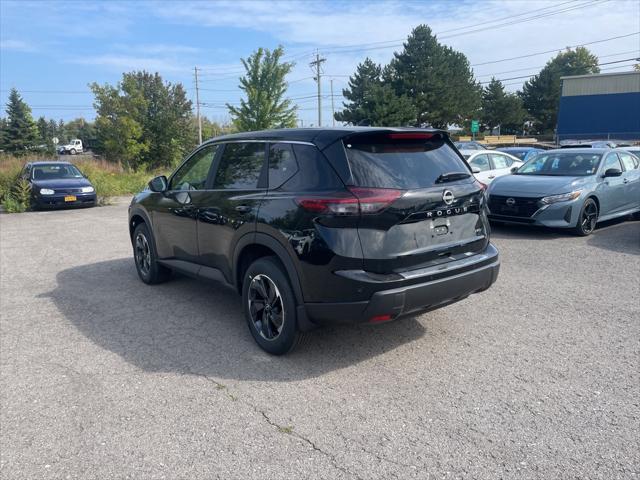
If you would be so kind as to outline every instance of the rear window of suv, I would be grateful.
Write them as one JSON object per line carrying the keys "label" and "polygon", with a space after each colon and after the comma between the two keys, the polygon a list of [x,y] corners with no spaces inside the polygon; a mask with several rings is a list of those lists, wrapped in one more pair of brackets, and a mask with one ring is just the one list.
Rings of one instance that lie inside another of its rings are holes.
{"label": "rear window of suv", "polygon": [[355,185],[365,187],[405,189],[411,189],[431,187],[442,174],[458,172],[470,173],[469,168],[448,143],[443,134],[397,133],[388,134],[363,134],[344,140],[344,145]]}

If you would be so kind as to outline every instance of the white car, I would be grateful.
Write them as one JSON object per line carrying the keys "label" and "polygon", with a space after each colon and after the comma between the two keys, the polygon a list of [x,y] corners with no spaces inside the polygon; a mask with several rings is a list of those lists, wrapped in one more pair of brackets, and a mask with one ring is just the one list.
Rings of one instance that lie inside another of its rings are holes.
{"label": "white car", "polygon": [[500,176],[507,175],[511,173],[512,168],[521,166],[525,163],[513,156],[503,152],[488,150],[462,150],[461,153],[471,167],[475,177],[483,183],[488,184],[495,178]]}

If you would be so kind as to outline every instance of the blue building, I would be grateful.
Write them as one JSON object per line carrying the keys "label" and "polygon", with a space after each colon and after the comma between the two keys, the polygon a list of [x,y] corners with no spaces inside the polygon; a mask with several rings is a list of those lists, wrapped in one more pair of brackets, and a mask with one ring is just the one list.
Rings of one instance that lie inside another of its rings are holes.
{"label": "blue building", "polygon": [[640,72],[621,72],[615,73],[561,77],[561,94],[557,130],[558,140],[595,140],[599,139],[624,140],[640,140]]}

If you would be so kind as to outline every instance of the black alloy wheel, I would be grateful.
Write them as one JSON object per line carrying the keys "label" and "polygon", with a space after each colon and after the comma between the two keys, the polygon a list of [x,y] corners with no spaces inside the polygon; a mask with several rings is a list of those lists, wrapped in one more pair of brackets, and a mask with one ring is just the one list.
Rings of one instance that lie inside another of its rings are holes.
{"label": "black alloy wheel", "polygon": [[141,223],[135,229],[132,240],[133,244],[135,267],[140,278],[144,283],[151,284],[157,284],[165,281],[171,276],[171,270],[161,265],[157,261],[157,255],[152,237],[145,223]]}
{"label": "black alloy wheel", "polygon": [[576,233],[581,236],[588,236],[594,231],[597,223],[598,215],[598,208],[596,203],[593,199],[589,198],[585,202],[581,210],[575,230]]}
{"label": "black alloy wheel", "polygon": [[258,345],[267,352],[274,355],[282,355],[291,351],[298,346],[306,335],[298,330],[296,303],[294,294],[286,271],[277,257],[260,257],[250,265],[245,272],[243,278],[242,298],[244,306],[245,317],[251,334]]}

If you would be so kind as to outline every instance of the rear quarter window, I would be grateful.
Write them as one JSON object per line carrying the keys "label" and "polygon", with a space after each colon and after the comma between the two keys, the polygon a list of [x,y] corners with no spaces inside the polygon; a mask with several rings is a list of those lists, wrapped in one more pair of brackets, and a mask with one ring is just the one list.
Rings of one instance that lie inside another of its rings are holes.
{"label": "rear quarter window", "polygon": [[399,135],[378,134],[374,135],[360,135],[343,141],[354,183],[358,186],[380,188],[411,189],[424,188],[434,186],[439,176],[446,173],[461,172],[470,173],[469,168],[456,152],[446,141],[443,135],[437,134],[427,139],[398,139]]}

